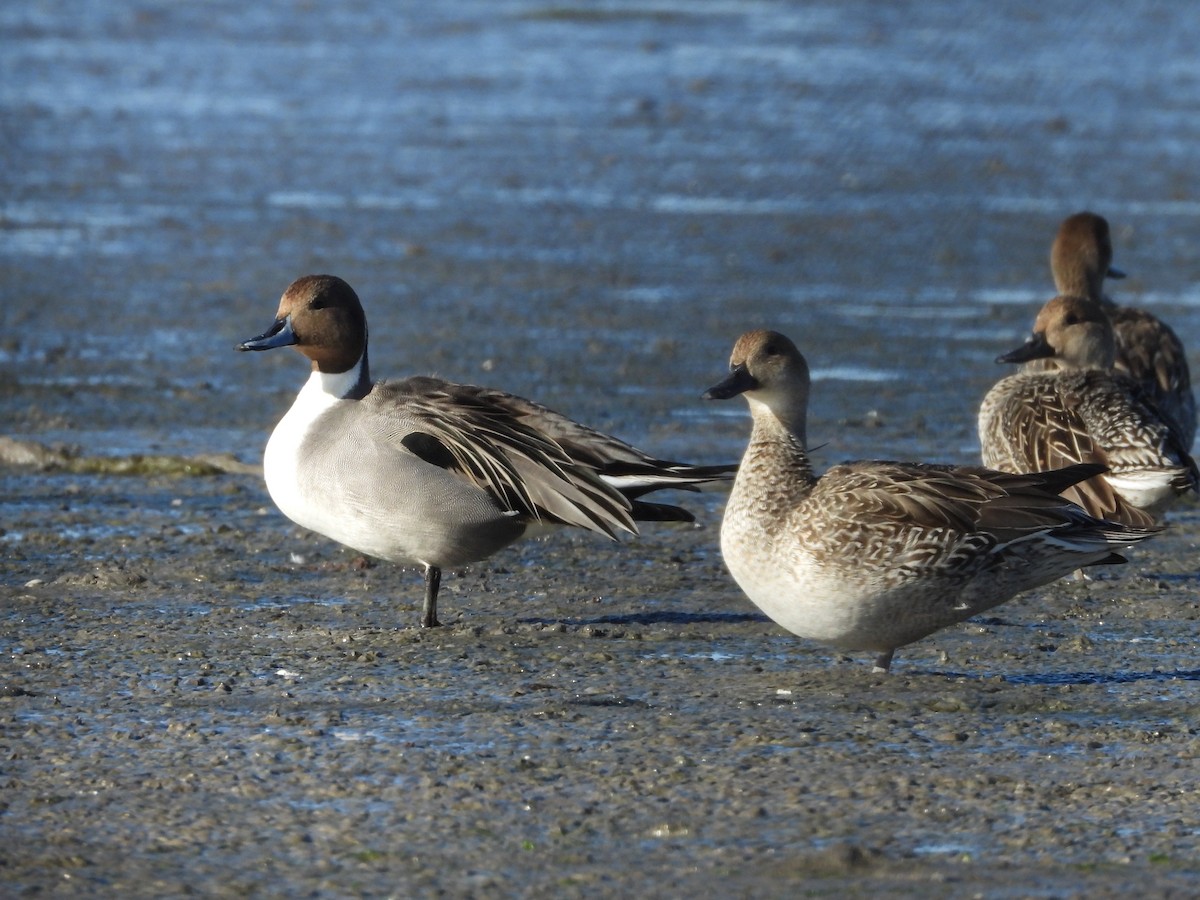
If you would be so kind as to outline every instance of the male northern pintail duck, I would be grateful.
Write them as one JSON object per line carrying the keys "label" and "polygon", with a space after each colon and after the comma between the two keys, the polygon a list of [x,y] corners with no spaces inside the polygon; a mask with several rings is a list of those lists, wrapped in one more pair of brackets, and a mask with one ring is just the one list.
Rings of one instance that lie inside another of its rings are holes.
{"label": "male northern pintail duck", "polygon": [[693,517],[682,508],[640,500],[644,494],[662,488],[696,489],[697,485],[731,478],[735,466],[696,466],[657,459],[533,402],[499,391],[419,376],[393,382],[373,382],[369,373],[367,322],[358,296],[345,281],[325,274],[300,277],[284,292],[274,323],[266,332],[239,345],[241,351],[293,346],[311,360],[311,375],[288,412],[273,430],[264,454],[265,479],[270,495],[283,513],[295,522],[368,555],[397,563],[423,565],[426,585],[421,625],[438,626],[436,606],[442,568],[480,561],[520,538],[532,523],[574,525],[611,537],[637,531],[636,521],[691,521]]}
{"label": "male northern pintail duck", "polygon": [[1178,433],[1184,448],[1190,450],[1196,432],[1196,407],[1185,350],[1180,339],[1168,325],[1146,310],[1114,303],[1104,292],[1105,277],[1124,278],[1124,273],[1112,267],[1113,253],[1109,225],[1102,216],[1086,211],[1069,216],[1061,224],[1051,249],[1051,268],[1058,295],[1087,297],[1100,303],[1112,322],[1115,338],[1115,368],[1129,374]]}
{"label": "male northern pintail duck", "polygon": [[1108,471],[1068,489],[1064,495],[1095,516],[1136,525],[1150,524],[1177,495],[1197,488],[1197,468],[1174,430],[1131,377],[1114,369],[1115,340],[1110,320],[1097,301],[1081,297],[1056,296],[1038,313],[1032,337],[1021,347],[999,357],[998,362],[1019,363],[1046,359],[1050,371],[1021,371],[1000,380],[985,397],[980,408],[978,424],[984,466],[1015,473],[1049,470],[1077,463],[1100,463]]}
{"label": "male northern pintail duck", "polygon": [[1052,581],[1079,567],[1125,561],[1116,551],[1156,533],[1157,528],[1136,528],[1096,519],[1058,495],[1064,489],[1103,468],[1091,464],[1031,475],[1005,474],[981,468],[889,461],[859,461],[837,465],[819,477],[814,474],[806,449],[806,418],[811,378],[806,361],[789,338],[768,330],[743,334],[733,349],[729,377],[706,392],[706,399],[726,399],[744,393],[752,415],[752,432],[724,514],[720,542],[725,564],[747,596],[777,623],[796,634],[848,651],[874,651],[876,670],[888,671],[896,649],[1004,602],[1020,592]]}

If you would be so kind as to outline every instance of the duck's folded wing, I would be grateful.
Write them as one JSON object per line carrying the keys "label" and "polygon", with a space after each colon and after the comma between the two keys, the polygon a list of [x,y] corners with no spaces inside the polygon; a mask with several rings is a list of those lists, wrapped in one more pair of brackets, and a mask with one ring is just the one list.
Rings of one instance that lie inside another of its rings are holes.
{"label": "duck's folded wing", "polygon": [[516,421],[555,443],[574,461],[590,467],[607,482],[632,499],[654,490],[668,488],[695,490],[697,485],[730,479],[736,471],[737,465],[700,466],[657,458],[617,438],[584,425],[534,401],[492,389],[472,388],[484,402],[503,410]]}
{"label": "duck's folded wing", "polygon": [[[1114,468],[1109,453],[1114,447],[1098,441],[1091,423],[1092,416],[1083,416],[1083,407],[1088,406],[1091,388],[1085,376],[1069,379],[1046,375],[1023,380],[1020,390],[1006,397],[1003,412],[1003,427],[1008,438],[1015,467],[1026,472],[1045,472],[1086,463],[1097,463],[1105,470]],[[1063,488],[1062,494],[1097,518],[1116,519],[1132,524],[1149,525],[1154,521],[1152,517],[1128,505],[1105,478],[1094,477]]]}
{"label": "duck's folded wing", "polygon": [[385,414],[377,418],[388,425],[387,439],[426,460],[459,476],[492,495],[498,504],[530,519],[583,527],[613,537],[619,532],[636,533],[629,500],[602,479],[593,466],[576,458],[548,432],[537,428],[535,419],[515,413],[510,404],[497,402],[498,392],[419,376],[395,382],[379,383],[366,401],[383,405]]}
{"label": "duck's folded wing", "polygon": [[1104,471],[1103,465],[1083,464],[1044,472],[1013,474],[982,468],[908,463],[876,462],[837,466],[829,470],[821,481],[835,489],[842,509],[850,515],[896,529],[909,528],[926,532],[941,530],[950,534],[982,536],[999,545],[1041,533],[1071,531],[1100,524],[1066,496],[1069,491]]}
{"label": "duck's folded wing", "polygon": [[1190,375],[1185,348],[1173,329],[1148,311],[1130,307],[1120,307],[1111,315],[1117,347],[1117,364],[1139,384],[1155,385],[1155,399],[1190,389]]}
{"label": "duck's folded wing", "polygon": [[882,527],[897,528],[945,529],[966,533],[976,530],[982,505],[1002,493],[985,479],[968,475],[963,478],[954,467],[883,461],[841,464],[829,469],[820,481],[820,493],[833,501],[823,511],[835,516],[877,523]]}
{"label": "duck's folded wing", "polygon": [[1181,492],[1197,487],[1197,469],[1174,423],[1156,407],[1151,396],[1130,377],[1119,373],[1086,372],[1079,376],[1082,386],[1076,402],[1077,413],[1114,475],[1119,477],[1129,473],[1152,473],[1157,477],[1170,479],[1173,490]]}

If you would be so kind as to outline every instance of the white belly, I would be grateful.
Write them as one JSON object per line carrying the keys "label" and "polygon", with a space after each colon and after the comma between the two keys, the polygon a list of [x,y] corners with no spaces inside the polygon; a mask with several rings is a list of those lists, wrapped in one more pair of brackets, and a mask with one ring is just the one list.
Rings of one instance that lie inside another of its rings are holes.
{"label": "white belly", "polygon": [[874,646],[869,636],[876,630],[869,623],[876,611],[876,605],[866,585],[849,580],[798,548],[784,555],[762,552],[762,545],[749,546],[722,533],[722,550],[727,566],[735,580],[751,601],[776,623],[798,636],[850,649]]}
{"label": "white belly", "polygon": [[1139,509],[1156,511],[1174,499],[1175,491],[1171,484],[1172,473],[1163,471],[1134,471],[1123,473],[1109,473],[1103,476],[1117,493],[1126,501]]}

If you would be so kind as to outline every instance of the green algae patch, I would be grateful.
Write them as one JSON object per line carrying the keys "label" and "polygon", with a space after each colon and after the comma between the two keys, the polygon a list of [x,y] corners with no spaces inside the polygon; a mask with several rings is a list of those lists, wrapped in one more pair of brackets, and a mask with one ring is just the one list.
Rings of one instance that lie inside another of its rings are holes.
{"label": "green algae patch", "polygon": [[225,470],[206,460],[181,456],[132,454],[127,456],[86,456],[67,460],[62,469],[79,474],[192,477],[223,474]]}
{"label": "green algae patch", "polygon": [[225,474],[261,474],[261,467],[240,462],[230,454],[209,454],[194,456],[166,454],[86,455],[71,447],[50,445],[0,436],[0,464],[46,472],[67,472],[77,474],[128,476],[204,477]]}

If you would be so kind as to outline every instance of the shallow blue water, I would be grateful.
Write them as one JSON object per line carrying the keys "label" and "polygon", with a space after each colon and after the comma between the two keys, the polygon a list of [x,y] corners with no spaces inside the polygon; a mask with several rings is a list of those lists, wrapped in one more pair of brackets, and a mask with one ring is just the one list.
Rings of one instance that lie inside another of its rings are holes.
{"label": "shallow blue water", "polygon": [[[689,439],[667,436],[670,451],[700,456],[736,451],[743,423],[695,397],[720,374],[731,342],[745,328],[769,324],[796,337],[819,375],[813,429],[835,454],[972,458],[974,404],[999,373],[990,359],[1019,341],[1050,286],[1045,256],[1059,218],[1090,206],[1113,221],[1117,262],[1131,273],[1118,297],[1154,306],[1186,339],[1200,334],[1197,171],[1200,126],[1188,105],[1200,79],[1200,20],[1165,3],[1108,11],[1083,3],[924,4],[614,3],[575,6],[522,2],[400,6],[366,2],[334,9],[224,3],[195,7],[102,3],[69,9],[16,3],[0,11],[0,112],[6,124],[0,187],[0,373],[7,387],[0,412],[22,436],[73,434],[99,452],[167,442],[185,451],[227,449],[250,461],[304,372],[296,359],[233,355],[232,343],[261,330],[287,282],[308,270],[336,271],[357,287],[372,319],[374,364],[381,374],[426,371],[508,387],[644,441],[664,416],[682,430],[709,421]],[[846,430],[883,406],[884,428]],[[143,386],[159,395],[152,409],[138,396]]]}

